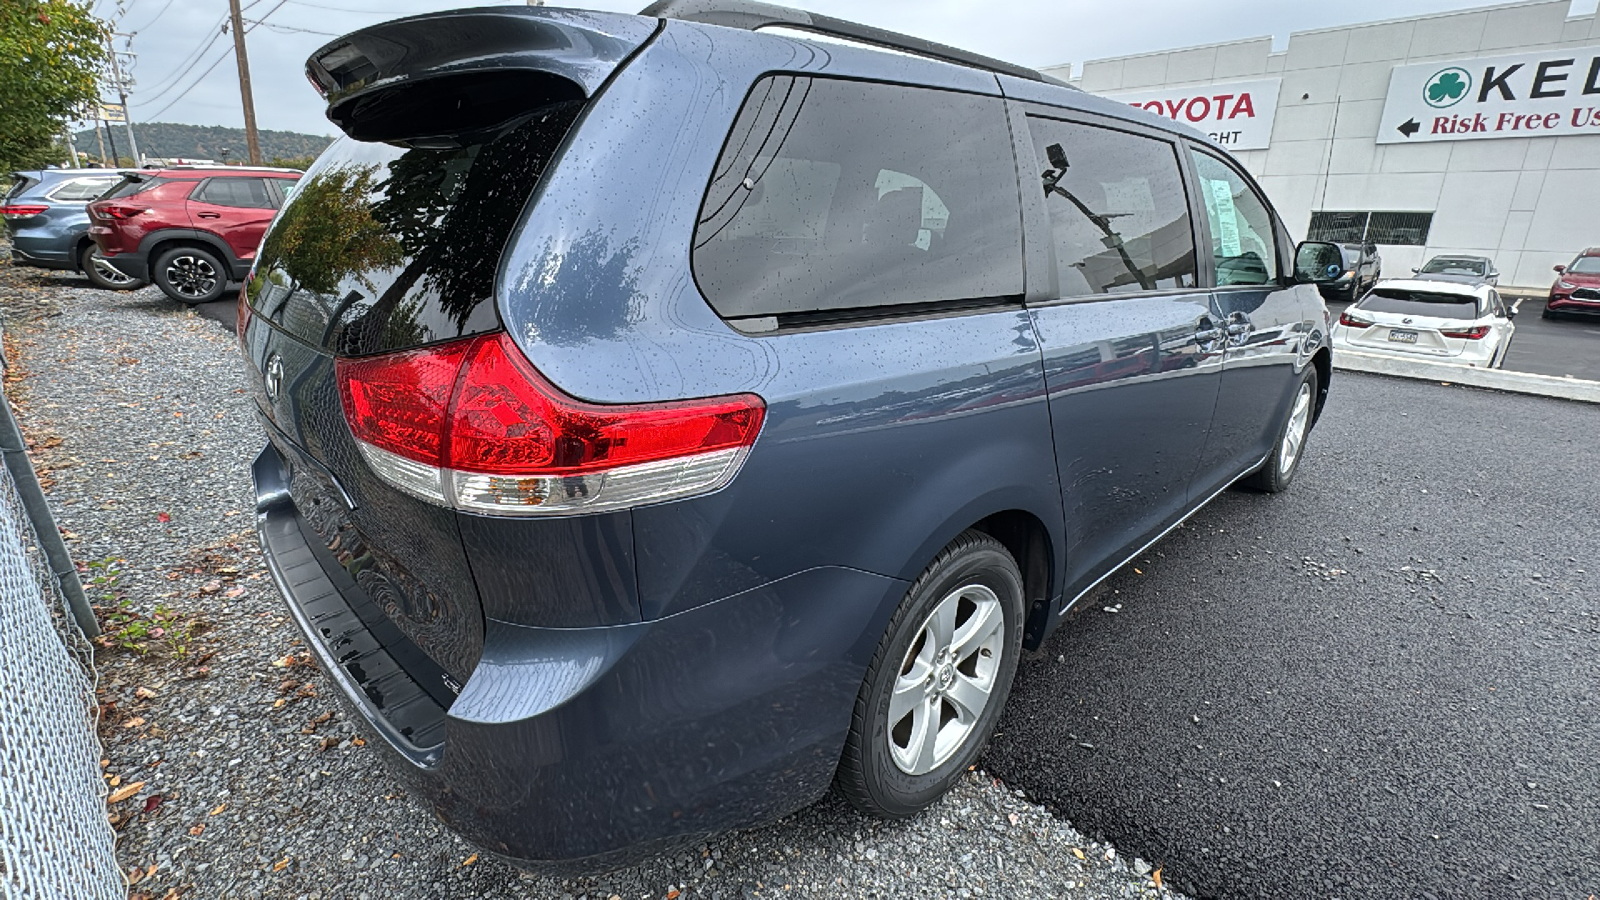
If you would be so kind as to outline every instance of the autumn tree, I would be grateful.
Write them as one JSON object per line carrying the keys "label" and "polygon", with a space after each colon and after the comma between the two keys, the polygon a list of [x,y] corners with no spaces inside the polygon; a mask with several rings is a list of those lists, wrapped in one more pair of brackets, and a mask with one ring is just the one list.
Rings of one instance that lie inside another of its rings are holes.
{"label": "autumn tree", "polygon": [[98,79],[106,63],[105,24],[90,13],[90,3],[73,0],[0,0],[0,173],[61,161],[54,149],[66,123],[98,98]]}

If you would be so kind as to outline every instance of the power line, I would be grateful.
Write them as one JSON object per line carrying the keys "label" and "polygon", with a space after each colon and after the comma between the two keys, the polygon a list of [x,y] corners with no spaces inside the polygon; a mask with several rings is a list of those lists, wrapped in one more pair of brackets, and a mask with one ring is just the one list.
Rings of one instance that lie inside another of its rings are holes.
{"label": "power line", "polygon": [[[224,59],[228,57],[231,53],[225,52],[220,55],[193,81],[181,92],[158,111],[146,117],[147,121],[152,121],[163,114],[202,82],[209,73]],[[281,1],[263,16],[270,15],[283,5],[286,0]],[[253,24],[246,32],[254,29]],[[261,24],[259,19],[255,24]]]}
{"label": "power line", "polygon": [[153,26],[172,5],[175,0],[168,0],[162,8],[152,19],[138,29],[129,29],[133,32],[136,33],[145,29]]}
{"label": "power line", "polygon": [[332,33],[296,27],[263,22],[246,19],[245,21],[255,25],[260,24],[275,32],[282,33],[300,33],[331,37],[339,37],[339,33]]}

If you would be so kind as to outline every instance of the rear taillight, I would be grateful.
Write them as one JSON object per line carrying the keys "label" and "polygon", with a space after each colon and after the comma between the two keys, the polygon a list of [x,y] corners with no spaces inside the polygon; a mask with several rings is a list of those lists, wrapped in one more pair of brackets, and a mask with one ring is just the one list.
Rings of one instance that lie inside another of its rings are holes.
{"label": "rear taillight", "polygon": [[1347,310],[1341,313],[1338,322],[1342,325],[1353,328],[1361,329],[1369,327],[1375,323],[1354,317]]}
{"label": "rear taillight", "polygon": [[91,210],[102,217],[117,220],[125,220],[136,216],[148,211],[148,208],[123,204],[104,203],[93,206]]}
{"label": "rear taillight", "polygon": [[653,404],[605,405],[582,402],[563,393],[535,370],[505,333],[495,333],[426,348],[358,359],[340,359],[336,366],[345,416],[370,467],[386,481],[421,498],[467,511],[503,515],[547,515],[610,510],[675,499],[715,490],[731,481],[757,437],[764,417],[764,401],[752,394]]}
{"label": "rear taillight", "polygon": [[48,205],[5,205],[0,207],[0,215],[9,218],[23,218],[39,215],[47,211]]}
{"label": "rear taillight", "polygon": [[1476,326],[1465,329],[1449,330],[1441,329],[1440,333],[1442,337],[1462,339],[1475,340],[1484,338],[1490,331],[1489,326]]}

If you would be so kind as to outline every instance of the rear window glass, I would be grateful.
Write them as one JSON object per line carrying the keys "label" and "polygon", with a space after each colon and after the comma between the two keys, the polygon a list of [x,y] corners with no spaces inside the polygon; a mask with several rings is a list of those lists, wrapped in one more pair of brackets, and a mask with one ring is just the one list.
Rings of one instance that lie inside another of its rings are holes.
{"label": "rear window glass", "polygon": [[101,199],[112,199],[130,196],[150,190],[177,179],[152,176],[124,176],[123,180],[103,195]]}
{"label": "rear window glass", "polygon": [[1459,295],[1380,287],[1373,290],[1356,305],[1360,308],[1368,311],[1410,316],[1472,320],[1480,317],[1478,302],[1475,298]]}
{"label": "rear window glass", "polygon": [[12,182],[3,198],[8,201],[20,195],[34,185],[38,184],[40,179],[20,174],[14,174]]}
{"label": "rear window glass", "polygon": [[49,192],[50,199],[67,202],[84,202],[98,198],[119,179],[113,176],[98,178],[73,179],[65,182]]}
{"label": "rear window glass", "polygon": [[1428,261],[1420,271],[1429,274],[1440,274],[1474,276],[1480,276],[1486,274],[1486,268],[1481,261],[1465,259],[1435,258]]}
{"label": "rear window glass", "polygon": [[727,318],[775,316],[1011,297],[1023,291],[1019,199],[1003,103],[995,98],[883,84],[777,76],[758,81],[731,131],[704,200],[694,240],[693,267],[698,284],[715,311]]}
{"label": "rear window glass", "polygon": [[486,331],[499,326],[492,295],[501,253],[548,161],[582,105],[577,101],[544,108],[476,142],[445,150],[341,138],[332,145],[300,180],[264,238],[248,300],[259,314],[305,341],[350,356],[401,349]]}

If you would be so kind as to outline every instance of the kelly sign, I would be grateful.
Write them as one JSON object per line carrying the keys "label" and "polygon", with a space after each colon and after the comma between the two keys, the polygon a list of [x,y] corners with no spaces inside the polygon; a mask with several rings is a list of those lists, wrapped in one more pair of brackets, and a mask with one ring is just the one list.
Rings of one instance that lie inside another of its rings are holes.
{"label": "kelly sign", "polygon": [[1171,88],[1152,91],[1108,93],[1107,97],[1192,126],[1206,133],[1216,143],[1230,150],[1265,149],[1269,144],[1281,79],[1275,78],[1255,81],[1223,83],[1196,87]]}
{"label": "kelly sign", "polygon": [[1410,65],[1394,67],[1376,142],[1384,144],[1575,134],[1600,135],[1600,46]]}

